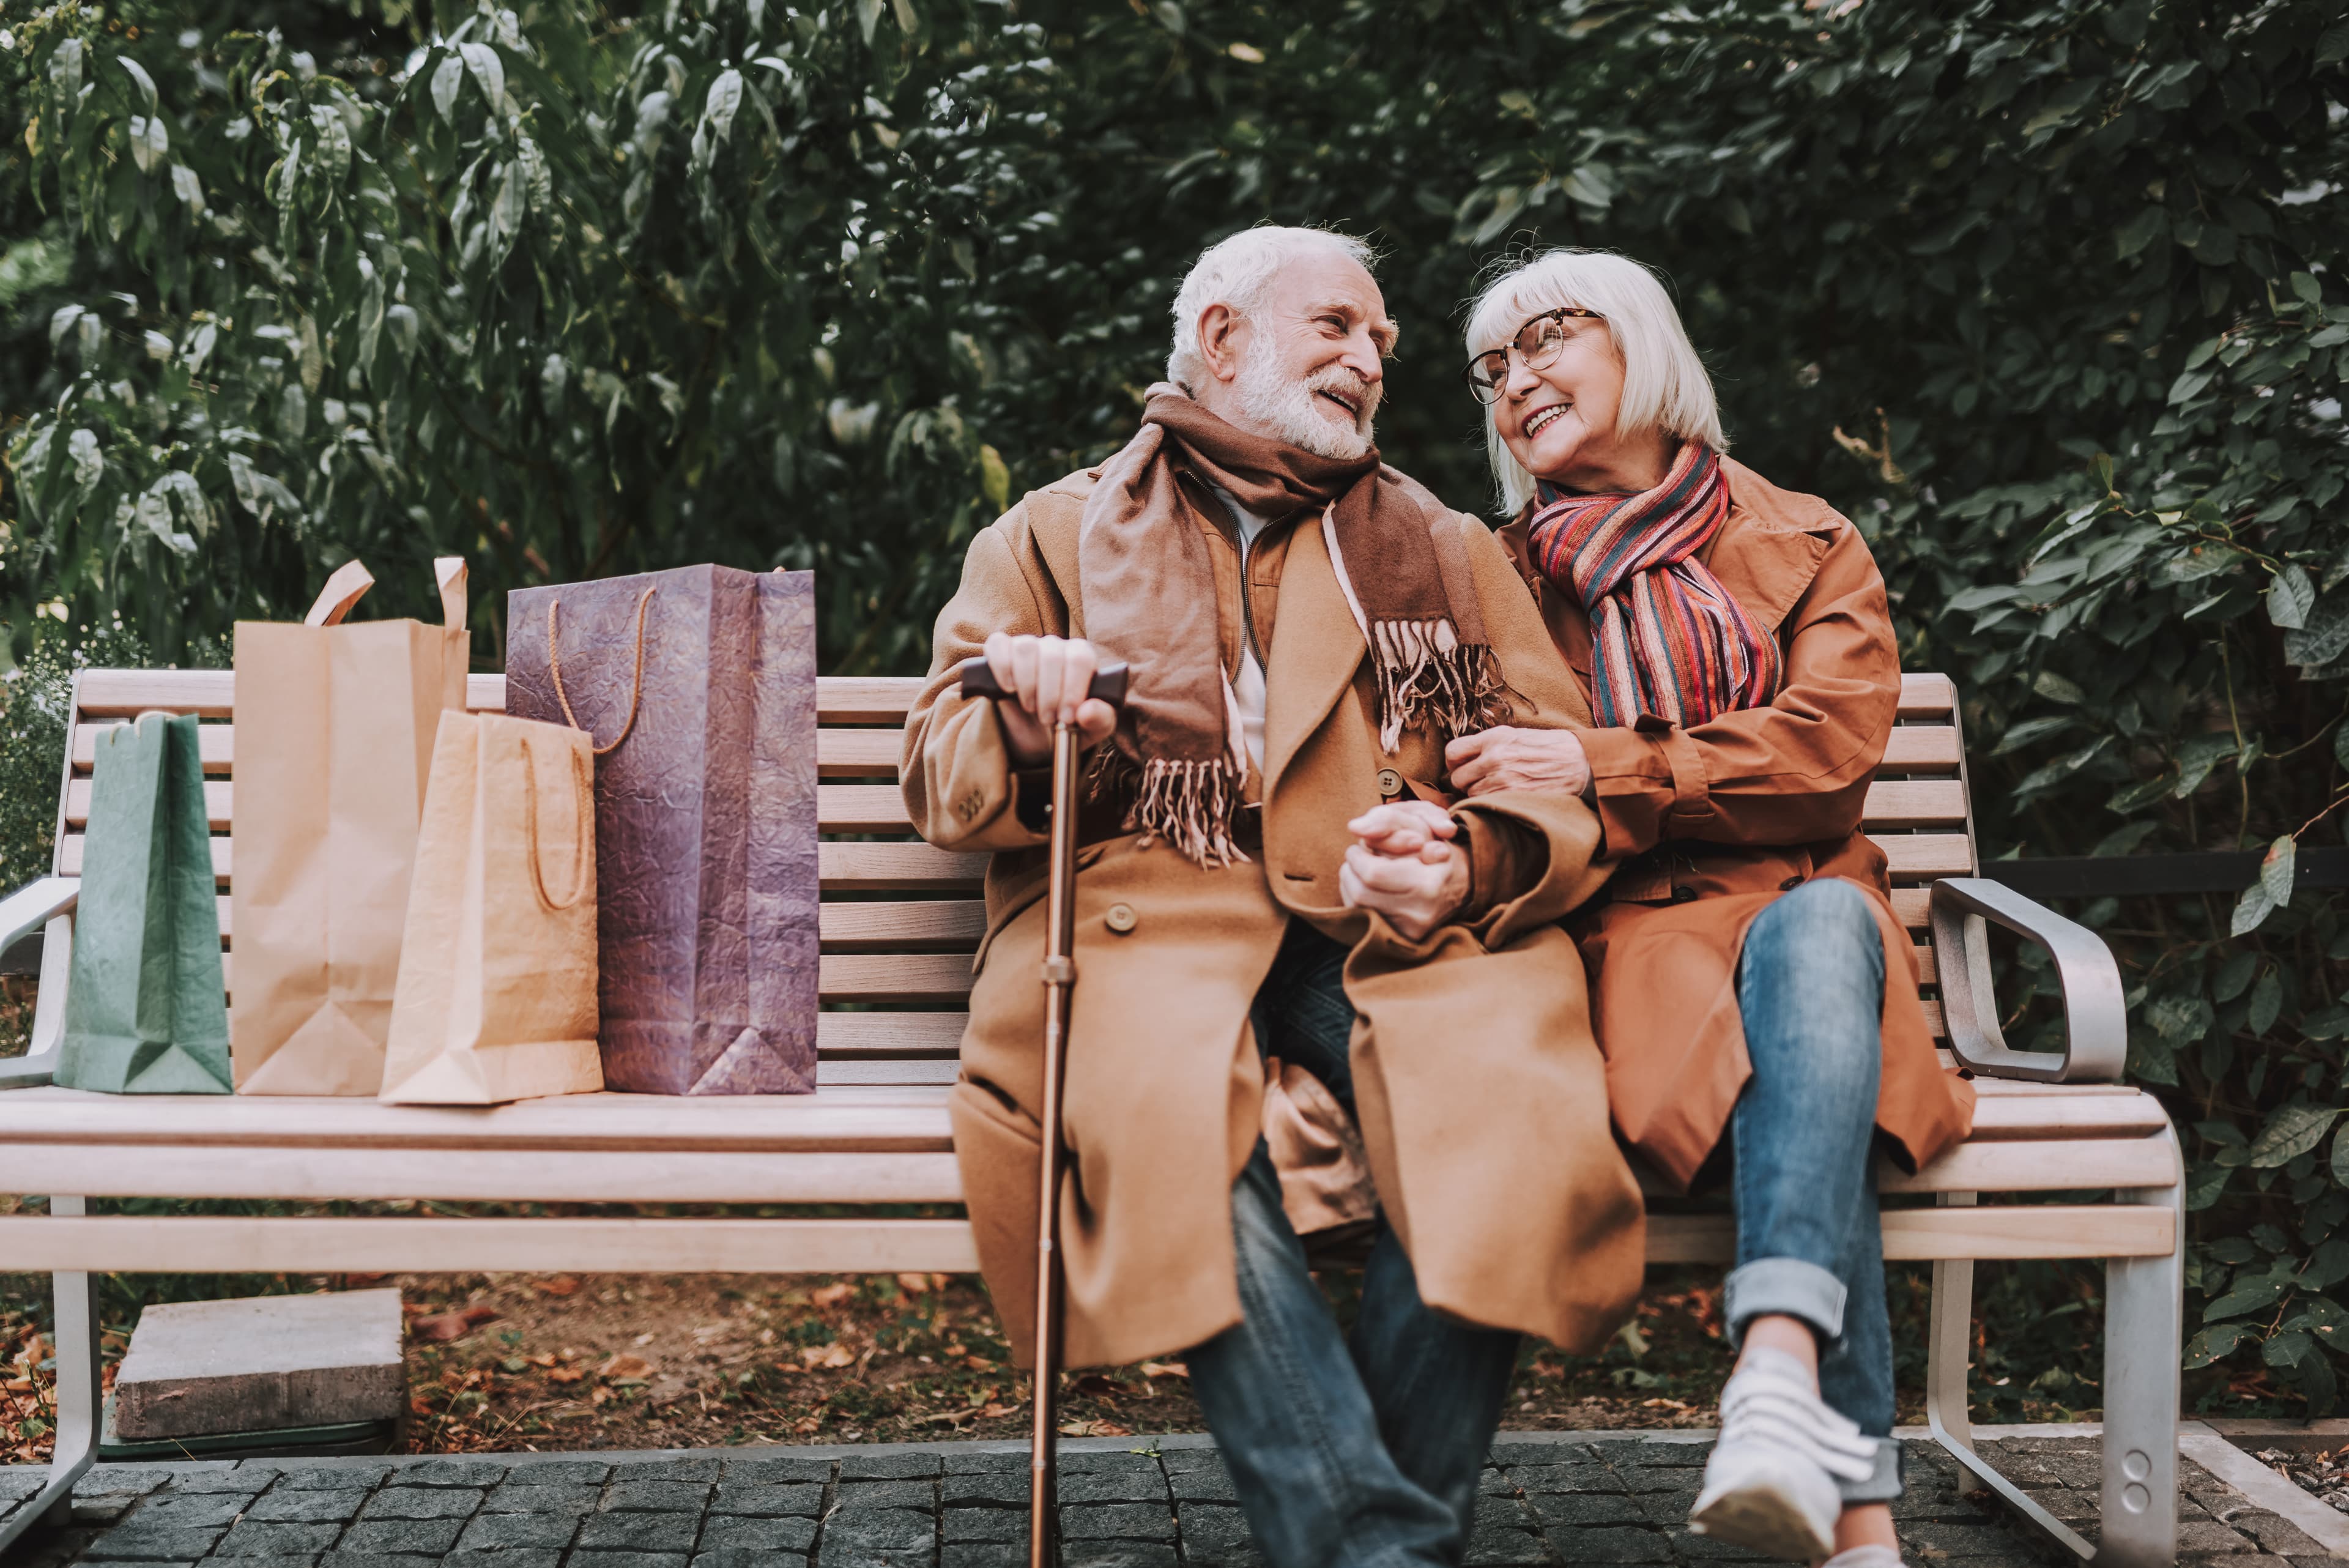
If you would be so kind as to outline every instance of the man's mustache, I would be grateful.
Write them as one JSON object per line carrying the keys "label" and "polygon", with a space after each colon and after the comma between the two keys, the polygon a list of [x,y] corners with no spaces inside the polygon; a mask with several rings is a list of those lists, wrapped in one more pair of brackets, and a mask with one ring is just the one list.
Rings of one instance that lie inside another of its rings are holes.
{"label": "man's mustache", "polygon": [[1330,392],[1343,396],[1355,405],[1358,423],[1366,423],[1375,412],[1382,395],[1382,386],[1344,367],[1332,367],[1309,377],[1305,384],[1309,393]]}

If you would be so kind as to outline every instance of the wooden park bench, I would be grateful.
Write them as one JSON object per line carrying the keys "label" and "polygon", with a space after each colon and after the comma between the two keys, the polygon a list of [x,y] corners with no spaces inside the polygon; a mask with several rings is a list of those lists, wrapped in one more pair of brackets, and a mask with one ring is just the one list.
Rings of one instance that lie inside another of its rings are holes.
{"label": "wooden park bench", "polygon": [[[895,781],[903,717],[920,683],[904,679],[830,679],[820,683],[823,941],[819,1089],[810,1096],[683,1099],[602,1094],[479,1109],[387,1106],[365,1099],[115,1096],[45,1086],[61,1026],[97,732],[152,709],[200,716],[224,942],[232,968],[233,677],[226,671],[89,670],[74,683],[53,875],[0,902],[0,955],[44,932],[32,1056],[0,1064],[0,1082],[36,1085],[0,1096],[0,1191],[50,1195],[47,1214],[0,1217],[0,1269],[56,1274],[58,1427],[49,1490],[0,1533],[0,1543],[63,1501],[96,1451],[99,1396],[91,1272],[973,1272],[978,1260],[965,1220],[857,1214],[830,1218],[92,1215],[95,1198],[875,1206],[957,1203],[962,1196],[946,1110],[982,917],[979,856],[943,853],[912,837]],[[1949,680],[1909,676],[1889,753],[1868,802],[1868,827],[1890,857],[1899,910],[1918,937],[1936,1026],[1982,1076],[1974,1137],[1916,1177],[1884,1168],[1886,1255],[1935,1262],[1928,1408],[1933,1433],[1964,1468],[2081,1556],[2152,1568],[2174,1554],[2182,1231],[2180,1146],[2158,1102],[2119,1084],[2124,1033],[2118,971],[2096,938],[1993,883],[1977,879],[1963,752]],[[1974,1453],[1966,1412],[1972,1265],[1981,1259],[2105,1259],[2107,1268],[2102,1548],[2092,1549]],[[1998,1045],[1982,931],[1971,909],[2050,944],[2065,987],[2069,1054],[2015,1056]],[[1657,1262],[1728,1262],[1733,1234],[1725,1213],[1653,1215],[1648,1253]],[[502,709],[502,678],[474,676],[470,704]]]}

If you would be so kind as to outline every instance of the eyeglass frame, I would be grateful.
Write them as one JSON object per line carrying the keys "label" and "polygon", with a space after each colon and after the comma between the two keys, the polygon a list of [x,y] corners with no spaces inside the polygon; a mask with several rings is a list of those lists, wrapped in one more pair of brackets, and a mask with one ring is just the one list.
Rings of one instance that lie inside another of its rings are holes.
{"label": "eyeglass frame", "polygon": [[[1580,306],[1563,306],[1528,317],[1502,347],[1473,357],[1460,374],[1480,407],[1491,407],[1499,400],[1506,381],[1509,351],[1518,349],[1519,360],[1529,369],[1539,370],[1554,363],[1568,339],[1563,322],[1569,318],[1605,321],[1604,315]],[[1519,341],[1529,328],[1544,321],[1557,321],[1561,327],[1556,348],[1537,361],[1530,351],[1519,349]],[[1504,359],[1502,380],[1478,379],[1477,370],[1484,360],[1498,353]]]}

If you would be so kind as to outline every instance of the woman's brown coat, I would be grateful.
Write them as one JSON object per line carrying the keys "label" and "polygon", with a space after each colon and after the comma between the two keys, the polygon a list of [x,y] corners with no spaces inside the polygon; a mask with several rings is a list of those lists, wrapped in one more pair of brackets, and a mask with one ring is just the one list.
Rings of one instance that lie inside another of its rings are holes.
{"label": "woman's brown coat", "polygon": [[[1382,769],[1426,783],[1440,772],[1441,753],[1426,735],[1407,732],[1398,754],[1379,752],[1363,643],[1316,526],[1268,531],[1250,556],[1250,607],[1268,659],[1264,774],[1249,788],[1264,804],[1264,848],[1252,861],[1208,870],[1088,813],[1077,885],[1076,964],[1064,1121],[1073,1168],[1062,1210],[1070,1364],[1114,1363],[1184,1351],[1239,1322],[1229,1189],[1258,1138],[1264,1080],[1247,1013],[1291,917],[1353,943],[1346,986],[1358,1012],[1350,1051],[1361,1127],[1384,1210],[1412,1257],[1427,1303],[1464,1319],[1594,1349],[1627,1312],[1643,1272],[1643,1222],[1637,1188],[1607,1125],[1603,1067],[1589,1031],[1583,964],[1559,918],[1605,880],[1589,864],[1599,824],[1583,803],[1519,792],[1463,806],[1463,816],[1510,819],[1547,849],[1539,882],[1470,927],[1449,925],[1416,946],[1340,902],[1336,882],[1350,818],[1381,801]],[[994,852],[985,881],[988,918],[952,1104],[957,1147],[983,1270],[1017,1354],[1031,1347],[1040,1069],[1043,839],[1027,795],[1040,781],[1013,773],[992,703],[961,700],[949,672],[992,632],[1083,634],[1074,558],[1090,472],[1032,493],[972,543],[959,590],[936,621],[932,679],[908,718],[901,777],[915,826],[938,847]],[[1455,514],[1518,723],[1548,729],[1588,719],[1588,705],[1489,531]],[[1228,670],[1240,659],[1239,558],[1222,508],[1186,490],[1216,565]]]}
{"label": "woman's brown coat", "polygon": [[[1727,459],[1731,516],[1699,557],[1748,611],[1778,637],[1786,659],[1783,686],[1769,706],[1730,712],[1684,732],[1656,722],[1583,732],[1609,857],[1623,861],[1604,898],[1571,921],[1590,970],[1594,1016],[1619,1131],[1670,1179],[1685,1189],[1714,1149],[1751,1070],[1734,989],[1745,929],[1775,898],[1810,877],[1838,877],[1858,885],[1874,904],[1887,956],[1878,1124],[1897,1158],[1913,1169],[1963,1139],[1971,1126],[1972,1085],[1940,1065],[1918,996],[1919,976],[1911,941],[1891,908],[1885,857],[1859,832],[1865,794],[1894,726],[1901,676],[1884,584],[1858,530],[1818,498],[1780,489]],[[1588,692],[1592,640],[1588,619],[1576,598],[1547,583],[1531,568],[1524,515],[1499,531],[1501,541],[1535,592],[1556,641]]]}

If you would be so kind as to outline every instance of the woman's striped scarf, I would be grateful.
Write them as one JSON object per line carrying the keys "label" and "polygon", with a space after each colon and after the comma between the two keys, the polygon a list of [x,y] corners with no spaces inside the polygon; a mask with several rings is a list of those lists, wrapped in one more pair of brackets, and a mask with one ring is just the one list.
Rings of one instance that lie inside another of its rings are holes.
{"label": "woman's striped scarf", "polygon": [[1718,452],[1690,441],[1657,488],[1640,493],[1578,494],[1540,483],[1527,535],[1537,567],[1550,583],[1574,593],[1591,620],[1594,639],[1592,694],[1597,724],[1621,728],[1650,713],[1686,729],[1727,711],[1766,704],[1780,680],[1782,657],[1774,637],[1753,618],[1695,555],[1721,528],[1730,511],[1727,486]]}

